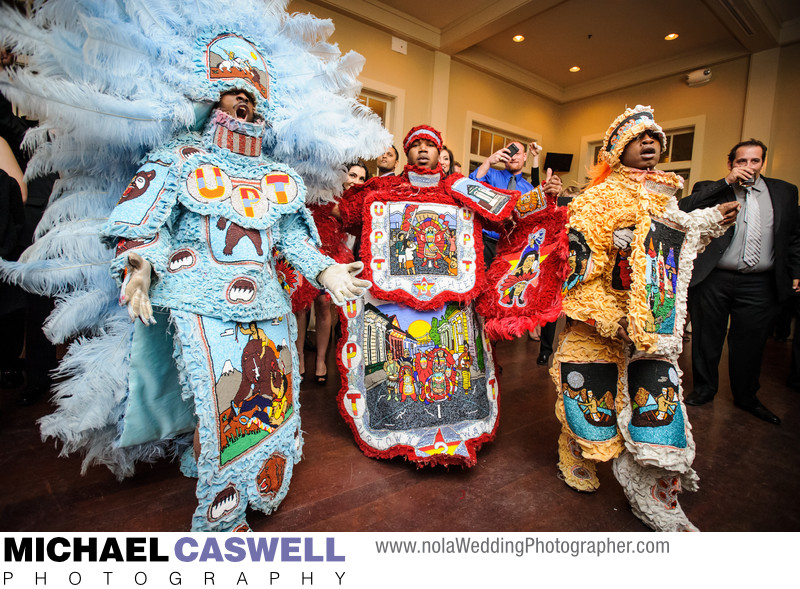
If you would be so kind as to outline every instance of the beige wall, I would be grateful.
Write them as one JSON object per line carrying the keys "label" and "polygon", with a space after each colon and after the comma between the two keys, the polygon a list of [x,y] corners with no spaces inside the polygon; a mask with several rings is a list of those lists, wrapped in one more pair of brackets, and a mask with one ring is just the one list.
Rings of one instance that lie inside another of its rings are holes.
{"label": "beige wall", "polygon": [[[582,135],[604,134],[611,122],[628,106],[639,104],[651,105],[654,109],[656,120],[662,124],[694,118],[704,119],[703,136],[699,138],[700,153],[693,154],[693,181],[710,178],[718,178],[724,175],[726,155],[731,146],[738,142],[740,137],[748,73],[748,58],[742,58],[734,61],[714,66],[712,70],[713,78],[707,85],[693,88],[686,86],[681,75],[659,80],[569,104],[563,107],[562,142],[557,142],[560,148],[579,157]],[[565,176],[565,181],[578,179],[583,171],[574,166],[569,175]]]}
{"label": "beige wall", "polygon": [[800,160],[798,156],[798,143],[800,139],[800,43],[782,48],[780,56],[775,114],[772,127],[772,140],[769,146],[767,175],[785,180],[800,186]]}
{"label": "beige wall", "polygon": [[[434,80],[434,51],[409,42],[407,56],[391,50],[391,35],[319,6],[299,0],[293,0],[288,7],[288,12],[309,12],[321,18],[332,18],[336,29],[330,40],[337,43],[342,53],[355,49],[367,59],[361,77],[368,89],[374,82],[405,89],[405,97],[399,137],[395,137],[395,144],[402,153],[401,143],[405,132],[416,124],[431,124],[432,92]],[[454,152],[456,159],[466,164],[469,151],[467,117],[469,111],[527,130],[539,138],[546,147],[554,142],[559,125],[559,108],[557,104],[452,60],[450,66],[448,108],[444,138],[446,143]]]}
{"label": "beige wall", "polygon": [[449,109],[446,141],[456,154],[456,158],[466,166],[468,161],[469,145],[472,117],[468,121],[468,113],[475,113],[482,123],[489,124],[491,120],[508,124],[502,129],[513,130],[512,126],[526,131],[548,148],[554,143],[559,127],[559,107],[553,102],[457,62],[453,61],[451,67]]}
{"label": "beige wall", "polygon": [[[429,122],[430,116],[433,76],[434,52],[409,42],[407,56],[391,50],[391,35],[322,7],[299,0],[293,0],[287,8],[288,12],[308,12],[320,18],[329,18],[333,20],[336,30],[329,40],[337,44],[343,54],[351,50],[358,52],[367,59],[361,77],[385,85],[401,88],[405,91],[405,96],[403,112],[398,113],[401,119],[399,127],[405,132],[413,125]],[[402,155],[402,135],[395,138],[395,144]]]}
{"label": "beige wall", "polygon": [[[603,134],[612,120],[628,106],[647,103],[655,109],[656,120],[663,124],[689,122],[696,125],[697,138],[691,182],[722,177],[726,171],[726,155],[731,146],[740,140],[744,122],[748,84],[760,81],[757,72],[749,72],[751,58],[744,57],[712,66],[713,78],[709,84],[695,88],[686,87],[681,74],[563,105],[522,89],[451,59],[449,65],[448,109],[444,129],[445,141],[462,163],[467,164],[470,115],[509,125],[508,131],[525,130],[541,141],[547,151],[574,153],[572,170],[563,176],[565,183],[581,180],[586,170],[579,169],[584,138]],[[321,18],[331,18],[337,28],[331,40],[338,43],[342,52],[356,50],[367,59],[362,75],[366,87],[383,85],[402,89],[404,98],[395,140],[398,150],[404,134],[412,125],[431,123],[435,66],[434,51],[409,42],[407,56],[391,51],[391,35],[350,18],[302,0],[293,0],[288,11],[310,12]],[[794,148],[800,133],[800,110],[797,106],[800,87],[800,43],[780,49],[767,174],[800,184],[800,165],[796,164]]]}

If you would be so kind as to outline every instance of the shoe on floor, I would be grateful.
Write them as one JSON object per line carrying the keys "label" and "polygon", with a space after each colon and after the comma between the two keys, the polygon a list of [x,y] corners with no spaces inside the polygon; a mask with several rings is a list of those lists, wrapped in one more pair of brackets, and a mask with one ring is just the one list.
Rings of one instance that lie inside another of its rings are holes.
{"label": "shoe on floor", "polygon": [[735,403],[733,404],[739,408],[750,413],[756,417],[762,420],[775,425],[780,425],[781,421],[779,417],[774,414],[758,401],[754,407],[748,407]]}
{"label": "shoe on floor", "polygon": [[713,396],[704,395],[693,392],[685,398],[685,404],[692,406],[700,406],[708,403],[713,401]]}

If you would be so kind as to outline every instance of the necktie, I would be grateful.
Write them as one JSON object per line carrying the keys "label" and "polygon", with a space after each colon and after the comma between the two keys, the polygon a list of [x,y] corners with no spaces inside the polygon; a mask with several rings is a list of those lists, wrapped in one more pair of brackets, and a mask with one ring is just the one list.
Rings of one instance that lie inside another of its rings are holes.
{"label": "necktie", "polygon": [[752,194],[752,190],[749,187],[746,191],[746,202],[747,208],[745,218],[747,230],[745,240],[745,244],[743,260],[746,265],[751,268],[755,266],[759,261],[760,257],[761,233],[760,208],[756,197]]}
{"label": "necktie", "polygon": [[507,189],[510,190],[516,190],[516,183],[517,183],[515,175],[511,175],[511,176],[508,182]]}

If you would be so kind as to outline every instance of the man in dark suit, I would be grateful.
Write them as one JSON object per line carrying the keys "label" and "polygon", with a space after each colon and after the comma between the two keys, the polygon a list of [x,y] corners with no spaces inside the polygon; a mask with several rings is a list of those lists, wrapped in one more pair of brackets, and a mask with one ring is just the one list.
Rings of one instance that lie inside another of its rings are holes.
{"label": "man in dark suit", "polygon": [[718,368],[728,324],[729,376],[735,405],[763,420],[777,425],[781,421],[757,399],[763,350],[781,303],[798,289],[800,274],[800,222],[797,187],[784,181],[763,177],[761,172],[766,162],[767,147],[761,142],[752,138],[735,145],[728,155],[729,174],[721,180],[697,182],[692,194],[678,202],[684,212],[737,200],[743,206],[736,224],[720,237],[713,240],[696,260],[689,291],[688,304],[693,330],[692,363],[694,389],[684,402],[696,406],[711,402],[718,389]]}

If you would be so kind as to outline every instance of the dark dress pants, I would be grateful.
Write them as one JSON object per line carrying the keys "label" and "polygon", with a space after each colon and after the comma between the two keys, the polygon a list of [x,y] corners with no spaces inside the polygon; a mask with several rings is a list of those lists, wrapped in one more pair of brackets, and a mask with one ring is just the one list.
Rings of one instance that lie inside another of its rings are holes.
{"label": "dark dress pants", "polygon": [[[717,393],[719,382],[718,369],[726,333],[728,338],[728,357],[730,383],[735,402],[742,407],[750,408],[757,404],[756,394],[759,388],[759,380],[764,346],[772,330],[779,307],[772,272],[751,274],[715,269],[699,284],[689,289],[688,303],[692,324],[692,366],[694,393],[702,397],[712,397]],[[731,327],[728,332],[728,319]]]}
{"label": "dark dress pants", "polygon": [[795,332],[792,344],[790,371],[787,381],[788,386],[796,390],[800,390],[800,294],[795,293],[791,298],[790,302],[795,320]]}
{"label": "dark dress pants", "polygon": [[482,236],[483,240],[483,252],[485,269],[487,273],[496,255],[498,244],[498,240],[490,236],[484,231]]}
{"label": "dark dress pants", "polygon": [[552,355],[553,351],[553,345],[557,327],[557,320],[552,322],[541,325],[540,336],[540,354]]}

